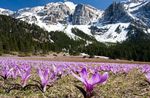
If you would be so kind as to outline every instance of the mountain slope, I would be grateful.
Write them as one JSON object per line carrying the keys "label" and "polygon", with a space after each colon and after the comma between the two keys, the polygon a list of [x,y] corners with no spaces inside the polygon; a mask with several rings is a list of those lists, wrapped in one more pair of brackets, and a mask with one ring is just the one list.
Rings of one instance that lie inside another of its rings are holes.
{"label": "mountain slope", "polygon": [[[97,40],[101,41],[102,39],[105,43],[106,41],[111,42],[121,42],[126,40],[127,38],[128,40],[128,34],[130,30],[129,29],[131,25],[136,25],[138,27],[143,29],[143,32],[148,33],[150,33],[149,22],[150,20],[149,16],[149,12],[150,10],[148,4],[149,6],[150,1],[141,1],[130,0],[132,1],[122,2],[117,3],[115,2],[108,7],[105,11],[102,17],[99,19],[99,23],[96,24],[92,29],[93,35],[95,35]],[[105,35],[104,37],[102,36]]]}
{"label": "mountain slope", "polygon": [[[85,34],[92,35],[89,28],[91,26],[88,24],[91,24],[96,21],[100,18],[103,12],[103,11],[97,9],[89,5],[79,4],[75,4],[71,2],[58,2],[54,3],[50,3],[44,6],[40,6],[31,8],[27,8],[21,9],[16,12],[12,15],[12,17],[25,21],[31,24],[33,23],[50,32],[51,31],[61,31],[68,35],[71,39],[81,38],[72,33],[72,28],[77,28],[82,31],[84,30],[84,31],[86,30]],[[79,15],[77,14],[80,14],[80,17],[78,17]],[[81,8],[79,7],[80,5],[81,7]],[[83,21],[80,21],[81,20]]]}
{"label": "mountain slope", "polygon": [[64,32],[58,31],[49,32],[45,31],[41,28],[38,26],[34,24],[29,24],[23,21],[15,19],[9,16],[1,15],[0,16],[0,52],[8,53],[13,51],[29,53],[29,52],[34,53],[45,53],[50,51],[54,51],[61,52],[62,50],[69,51],[69,53],[78,53],[79,49],[84,47],[90,44],[94,43],[101,44],[94,39],[96,38],[93,38],[87,35],[82,32],[84,34],[77,34],[78,30],[74,31],[75,35],[76,35],[80,36],[74,40],[69,37]]}
{"label": "mountain slope", "polygon": [[[85,33],[86,35],[94,37],[97,41],[102,42],[110,42],[114,43],[118,42],[122,42],[128,39],[129,28],[131,28],[131,25],[135,25],[140,28],[142,28],[145,33],[150,33],[150,17],[149,19],[150,13],[149,15],[150,9],[150,1],[144,0],[127,0],[129,1],[117,2],[113,2],[105,11],[99,10],[89,5],[81,4],[75,4],[71,2],[59,2],[46,4],[45,6],[40,6],[31,8],[27,8],[21,9],[16,12],[13,12],[13,14],[7,14],[17,19],[19,19],[27,22],[31,24],[35,24],[39,26],[45,30],[50,32],[53,31],[59,31],[63,32],[69,37],[74,40],[79,39],[83,39],[84,41],[84,38],[73,33],[71,29],[76,28]],[[4,14],[4,11],[3,13],[0,14]],[[9,13],[11,12],[6,12]]]}
{"label": "mountain slope", "polygon": [[[36,47],[37,48],[41,49],[42,46],[44,46],[45,43],[49,43],[50,41],[48,37],[48,32],[43,30],[44,29],[42,29],[35,25],[31,25],[25,22],[11,18],[12,17],[0,15],[0,51],[7,52],[5,53],[12,51],[29,52],[34,51]],[[40,45],[41,45],[41,46],[37,46]]]}

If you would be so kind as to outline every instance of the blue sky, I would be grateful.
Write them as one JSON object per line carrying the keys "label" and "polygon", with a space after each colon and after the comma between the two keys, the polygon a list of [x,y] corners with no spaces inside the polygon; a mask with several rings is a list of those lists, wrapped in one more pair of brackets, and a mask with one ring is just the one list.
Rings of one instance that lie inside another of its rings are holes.
{"label": "blue sky", "polygon": [[[0,8],[4,8],[12,10],[14,10],[14,11],[21,8],[28,7],[32,7],[37,6],[44,5],[50,2],[55,2],[62,1],[62,2],[65,0],[0,0]],[[109,6],[112,2],[114,0],[69,0],[71,1],[78,4],[78,3],[82,3],[89,4],[95,7],[100,9],[104,9]],[[114,1],[118,1],[120,0],[116,0]]]}

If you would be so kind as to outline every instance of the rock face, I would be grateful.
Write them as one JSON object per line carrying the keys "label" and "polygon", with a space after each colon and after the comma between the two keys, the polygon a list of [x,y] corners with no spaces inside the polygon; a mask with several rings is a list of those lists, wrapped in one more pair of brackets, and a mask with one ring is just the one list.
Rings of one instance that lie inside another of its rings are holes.
{"label": "rock face", "polygon": [[117,3],[115,2],[109,6],[105,11],[103,17],[100,19],[100,23],[106,24],[110,24],[120,22],[126,23],[131,21],[132,19],[132,17],[130,17],[123,4],[121,3]]}
{"label": "rock face", "polygon": [[100,41],[101,40],[105,41],[109,39],[108,43],[109,42],[113,42],[115,40],[120,42],[121,41],[126,40],[129,36],[131,32],[130,32],[134,27],[138,28],[142,31],[146,33],[150,33],[150,1],[138,0],[132,0],[125,2],[121,2],[117,3],[115,2],[108,7],[105,11],[103,15],[99,20],[99,24],[95,25],[96,26],[91,26],[91,28],[90,28],[92,33],[95,37],[96,39]]}
{"label": "rock face", "polygon": [[[42,13],[44,10],[45,14],[44,17],[43,17],[40,19],[44,21],[43,22],[50,24],[55,24],[60,23],[64,24],[67,23],[67,19],[68,17],[71,13],[71,11],[68,6],[63,3],[59,2],[61,3],[51,3],[46,5],[43,10],[39,11]],[[37,13],[38,15],[40,14],[38,13]]]}
{"label": "rock face", "polygon": [[139,20],[143,21],[143,23],[145,23],[149,28],[150,26],[150,2],[145,2],[143,7],[142,5],[139,9],[132,12],[131,13],[135,15]]}
{"label": "rock face", "polygon": [[60,23],[65,24],[67,22],[67,18],[71,13],[71,11],[68,6],[61,2],[57,2],[59,3],[50,3],[44,6],[27,9],[25,9],[19,10],[16,14],[15,12],[15,17],[26,21],[35,23],[36,22],[40,22],[37,20],[39,20],[44,23],[49,24],[56,24]]}
{"label": "rock face", "polygon": [[73,18],[72,24],[75,25],[79,25],[92,24],[90,23],[95,21],[93,20],[96,20],[100,17],[102,12],[101,12],[98,10],[90,6],[82,4],[78,4],[76,7],[75,11],[72,18]]}
{"label": "rock face", "polygon": [[13,16],[16,18],[26,21],[30,23],[35,23],[39,22],[39,20],[44,23],[48,25],[51,24],[51,25],[55,25],[59,23],[61,24],[65,24],[82,25],[86,25],[93,22],[94,21],[98,21],[95,19],[98,19],[102,13],[103,12],[95,8],[88,5],[80,4],[76,5],[72,3],[68,2],[62,3],[64,2],[58,2],[56,3],[50,3],[44,6],[36,7],[32,8],[28,8],[22,9],[16,12]]}

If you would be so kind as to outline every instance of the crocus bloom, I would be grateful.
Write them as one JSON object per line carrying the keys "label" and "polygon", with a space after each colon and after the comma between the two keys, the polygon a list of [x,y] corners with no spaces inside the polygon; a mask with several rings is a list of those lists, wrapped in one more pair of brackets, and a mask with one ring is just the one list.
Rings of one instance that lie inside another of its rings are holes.
{"label": "crocus bloom", "polygon": [[16,79],[19,71],[18,71],[17,67],[16,69],[15,67],[11,73],[12,78]]}
{"label": "crocus bloom", "polygon": [[2,69],[1,76],[5,79],[6,79],[10,76],[12,71],[13,71],[13,68],[12,68],[7,65],[3,66]]}
{"label": "crocus bloom", "polygon": [[92,94],[93,89],[96,84],[101,84],[105,82],[106,82],[106,81],[108,78],[108,73],[106,72],[102,75],[98,74],[97,72],[93,74],[92,74],[91,78],[89,78],[89,74],[85,68],[83,68],[79,74],[81,75],[79,76],[73,73],[72,74],[72,75],[82,82],[83,82],[84,85],[86,89],[86,92],[90,94],[91,92]]}
{"label": "crocus bloom", "polygon": [[13,67],[13,71],[11,71],[11,77],[15,79],[16,79],[20,72],[19,67],[17,64],[13,64],[12,67]]}
{"label": "crocus bloom", "polygon": [[38,69],[38,74],[40,78],[41,82],[41,84],[43,92],[47,91],[46,90],[46,86],[48,85],[50,77],[49,79],[49,69],[40,70],[42,69],[38,68]]}
{"label": "crocus bloom", "polygon": [[146,73],[145,76],[150,83],[150,72],[148,73]]}
{"label": "crocus bloom", "polygon": [[30,73],[31,71],[31,66],[29,66],[25,68],[21,68],[19,71],[21,78],[21,83],[22,87],[25,87],[27,83],[27,82],[29,79],[31,75]]}
{"label": "crocus bloom", "polygon": [[62,75],[62,71],[64,69],[60,66],[57,66],[57,67],[54,65],[52,65],[53,70],[55,75],[57,76],[61,76]]}

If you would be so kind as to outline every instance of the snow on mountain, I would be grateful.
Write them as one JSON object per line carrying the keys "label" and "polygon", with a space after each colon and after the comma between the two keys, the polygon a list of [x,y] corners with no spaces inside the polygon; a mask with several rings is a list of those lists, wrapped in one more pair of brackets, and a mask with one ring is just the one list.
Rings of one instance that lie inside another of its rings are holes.
{"label": "snow on mountain", "polygon": [[117,23],[113,24],[109,24],[104,26],[100,26],[98,27],[96,32],[94,34],[95,37],[98,41],[103,42],[113,42],[114,43],[118,41],[118,42],[125,41],[123,40],[127,39],[127,35],[126,37],[128,30],[127,29],[130,23]]}
{"label": "snow on mountain", "polygon": [[124,5],[125,8],[130,12],[136,11],[137,10],[141,7],[147,4],[149,2],[147,1],[142,0],[137,2],[133,2],[129,1],[131,2],[126,2]]}
{"label": "snow on mountain", "polygon": [[16,13],[15,17],[20,19],[21,17],[24,18],[24,17],[26,18],[22,20],[32,21],[31,16],[35,17],[37,16],[42,17],[39,19],[47,24],[59,24],[57,23],[65,24],[84,25],[86,25],[97,21],[102,15],[103,11],[97,9],[91,6],[82,4],[75,4],[71,2],[58,2],[56,3],[48,3],[47,5],[39,7],[29,8],[22,9],[16,12]]}
{"label": "snow on mountain", "polygon": [[97,40],[105,42],[115,42],[119,41],[120,42],[127,39],[128,37],[128,29],[129,29],[131,25],[129,24],[133,24],[138,28],[139,28],[145,32],[146,33],[150,33],[149,31],[150,23],[150,13],[149,15],[150,9],[150,1],[146,0],[128,0],[130,1],[122,2],[118,2],[120,3],[115,2],[108,7],[105,11],[102,17],[101,19],[100,17],[99,23],[92,27],[91,29],[93,33],[93,34]]}
{"label": "snow on mountain", "polygon": [[134,10],[130,13],[135,17],[139,19],[137,20],[140,20],[143,24],[148,26],[149,28],[150,26],[150,17],[149,19],[150,15],[150,1],[146,1],[142,3],[141,4],[140,6],[135,9],[137,10]]}
{"label": "snow on mountain", "polygon": [[[103,12],[103,11],[97,9],[89,5],[79,4],[75,4],[67,1],[67,2],[62,3],[64,2],[49,3],[44,6],[40,6],[32,8],[26,8],[18,10],[13,16],[14,17],[21,20],[25,21],[31,24],[33,23],[36,24],[42,28],[48,31],[62,31],[67,34],[70,38],[76,39],[80,38],[72,33],[72,28],[77,28],[82,31],[89,35],[92,35],[89,28],[90,28],[91,25],[88,24],[91,24],[97,21],[101,16]],[[78,22],[79,20],[82,25],[78,25]],[[81,9],[76,6],[80,6],[81,5],[82,7]],[[78,14],[81,14],[81,17],[78,17]],[[74,23],[72,22],[76,20],[76,23]],[[81,20],[83,21],[80,21]],[[73,24],[75,25],[72,25]]]}
{"label": "snow on mountain", "polygon": [[150,13],[149,15],[150,9],[150,1],[146,0],[127,0],[129,1],[115,2],[114,2],[104,11],[97,9],[89,5],[81,4],[75,4],[71,2],[68,1],[64,2],[49,3],[44,6],[40,6],[31,8],[27,8],[21,9],[16,12],[8,11],[10,10],[0,9],[0,14],[10,15],[15,18],[18,19],[25,21],[31,24],[33,23],[48,31],[62,31],[66,34],[71,38],[75,40],[78,39],[83,39],[78,36],[72,33],[72,28],[76,28],[82,31],[87,35],[95,37],[96,40],[102,42],[111,42],[115,43],[117,42],[121,42],[127,39],[128,37],[128,28],[129,30],[131,24],[135,24],[136,26],[140,28],[144,28],[143,30],[150,33]]}
{"label": "snow on mountain", "polygon": [[0,14],[4,15],[8,15],[7,16],[14,14],[12,13],[14,12],[7,9],[0,8]]}
{"label": "snow on mountain", "polygon": [[63,3],[66,4],[70,9],[72,14],[73,12],[74,14],[75,7],[78,5],[73,3],[73,2],[72,2],[67,1]]}

